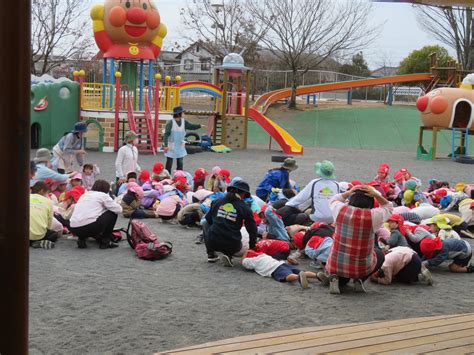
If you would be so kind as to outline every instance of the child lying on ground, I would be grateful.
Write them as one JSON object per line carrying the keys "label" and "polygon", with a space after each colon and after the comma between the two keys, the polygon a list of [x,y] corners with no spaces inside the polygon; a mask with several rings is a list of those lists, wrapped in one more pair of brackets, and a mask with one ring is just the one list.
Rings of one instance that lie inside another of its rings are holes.
{"label": "child lying on ground", "polygon": [[179,211],[185,206],[185,202],[182,196],[183,196],[181,192],[171,185],[164,186],[164,194],[160,198],[161,201],[159,205],[156,206],[156,210],[155,212],[157,217],[161,218],[162,221],[169,221],[173,224],[179,223],[175,220],[178,215]]}
{"label": "child lying on ground", "polygon": [[[272,257],[277,260],[288,260],[290,253],[290,244],[287,242],[279,240],[273,240],[269,239],[267,240],[263,240],[256,243],[254,250],[260,253],[264,253]],[[291,259],[292,265],[295,261]]]}
{"label": "child lying on ground", "polygon": [[274,239],[289,242],[290,238],[281,217],[277,213],[272,206],[264,205],[260,211],[259,216],[262,221],[259,230],[261,231],[265,230],[263,239]]}
{"label": "child lying on ground", "polygon": [[248,250],[243,256],[242,265],[249,270],[253,270],[260,275],[264,277],[271,277],[280,282],[291,282],[298,281],[303,289],[309,288],[308,278],[316,278],[316,274],[312,272],[306,272],[287,264],[283,261],[279,261],[266,254],[256,252],[252,250]]}
{"label": "child lying on ground", "polygon": [[385,256],[384,262],[381,268],[371,276],[371,280],[380,284],[389,285],[394,280],[404,283],[414,283],[420,281],[432,286],[433,282],[432,277],[428,269],[423,265],[421,260],[415,251],[407,247],[394,247]]}
{"label": "child lying on ground", "polygon": [[315,262],[321,265],[325,265],[329,256],[330,250],[333,244],[332,236],[334,233],[334,229],[332,226],[318,223],[316,223],[309,229],[301,230],[293,236],[293,241],[295,245],[299,250],[304,252],[307,256]]}
{"label": "child lying on ground", "polygon": [[154,211],[141,209],[140,206],[141,202],[140,202],[144,195],[143,189],[135,182],[129,182],[127,185],[127,190],[126,190],[121,202],[121,206],[123,211],[123,216],[126,218],[142,219],[145,218],[156,218]]}
{"label": "child lying on ground", "polygon": [[448,266],[450,271],[456,273],[472,273],[474,270],[474,266],[469,264],[472,257],[472,250],[470,244],[463,240],[450,239],[443,241],[439,238],[426,238],[421,241],[420,247],[422,252],[426,259],[422,262],[429,267],[434,267],[438,266],[444,262],[452,259],[452,263]]}
{"label": "child lying on ground", "polygon": [[[454,239],[459,240],[461,239],[459,235],[453,228],[449,223],[454,223],[450,219],[443,215],[437,215],[432,218],[424,222],[424,223],[430,227],[430,231],[435,237],[439,237],[442,241],[450,239]],[[459,220],[461,218],[456,216]]]}

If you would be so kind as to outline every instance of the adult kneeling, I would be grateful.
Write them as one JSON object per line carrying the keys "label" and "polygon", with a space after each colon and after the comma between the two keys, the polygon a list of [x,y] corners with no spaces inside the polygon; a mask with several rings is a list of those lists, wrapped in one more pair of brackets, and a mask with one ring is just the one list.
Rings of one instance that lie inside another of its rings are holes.
{"label": "adult kneeling", "polygon": [[212,203],[211,207],[205,218],[206,222],[203,227],[204,227],[205,242],[208,256],[208,262],[212,263],[219,260],[216,252],[223,252],[222,261],[225,266],[233,266],[232,261],[232,257],[242,251],[243,247],[241,229],[244,224],[249,234],[249,244],[250,248],[254,248],[256,243],[257,235],[257,226],[253,217],[252,209],[243,201],[251,196],[249,184],[242,180],[236,180],[229,185],[225,196],[216,200]]}
{"label": "adult kneeling", "polygon": [[122,207],[113,200],[109,195],[110,189],[110,184],[103,180],[99,180],[94,183],[92,190],[84,194],[79,200],[75,207],[70,223],[70,231],[79,237],[77,244],[79,248],[87,248],[86,239],[90,237],[95,237],[98,241],[101,249],[105,249],[117,247],[118,245],[111,242],[113,235],[113,231],[119,214],[122,213]]}
{"label": "adult kneeling", "polygon": [[[389,219],[393,211],[393,205],[373,188],[364,186],[357,186],[345,193],[336,195],[329,203],[335,220],[334,242],[325,268],[329,274],[330,293],[340,294],[339,286],[347,284],[353,278],[356,292],[365,292],[364,281],[373,273],[381,267],[384,261],[383,253],[379,249],[375,249],[375,231],[382,227],[383,223]],[[380,208],[374,208],[374,199],[378,201]],[[345,203],[348,198],[350,203]]]}

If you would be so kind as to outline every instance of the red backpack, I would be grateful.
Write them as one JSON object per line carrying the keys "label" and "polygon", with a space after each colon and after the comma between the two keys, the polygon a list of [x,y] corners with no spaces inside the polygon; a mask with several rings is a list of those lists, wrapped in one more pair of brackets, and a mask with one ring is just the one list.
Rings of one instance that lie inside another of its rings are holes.
{"label": "red backpack", "polygon": [[157,235],[155,235],[145,223],[139,220],[131,220],[127,232],[127,240],[132,249],[134,249],[139,258],[147,260],[159,260],[164,259],[171,254],[173,247],[172,242],[167,242],[161,243]]}

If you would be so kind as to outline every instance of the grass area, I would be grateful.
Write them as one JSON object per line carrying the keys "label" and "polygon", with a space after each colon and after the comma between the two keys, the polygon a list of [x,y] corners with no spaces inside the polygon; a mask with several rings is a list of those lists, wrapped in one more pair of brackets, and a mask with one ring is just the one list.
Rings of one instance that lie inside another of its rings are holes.
{"label": "grass area", "polygon": [[[416,154],[419,128],[421,123],[419,113],[414,107],[390,107],[347,108],[319,109],[290,112],[285,109],[281,110],[275,109],[270,110],[267,115],[289,132],[302,145],[308,147],[343,148],[350,148],[374,150],[383,150],[413,152]],[[249,122],[249,145],[268,145],[269,138],[265,131],[256,122]],[[442,154],[451,152],[451,132],[445,131],[438,136],[438,151]],[[424,144],[430,146],[431,140],[431,133],[425,133]],[[469,147],[473,147],[474,140],[471,136]]]}

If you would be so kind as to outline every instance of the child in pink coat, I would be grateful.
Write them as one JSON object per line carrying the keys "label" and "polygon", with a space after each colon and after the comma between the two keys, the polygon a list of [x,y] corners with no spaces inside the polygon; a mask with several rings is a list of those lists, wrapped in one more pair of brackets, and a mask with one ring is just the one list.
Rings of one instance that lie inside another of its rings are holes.
{"label": "child in pink coat", "polygon": [[395,280],[404,283],[414,283],[420,281],[432,286],[433,282],[432,277],[428,269],[422,264],[422,261],[415,251],[408,247],[396,247],[391,249],[389,253],[385,255],[385,259],[383,264],[379,270],[371,276],[371,280],[380,284],[389,285]]}

